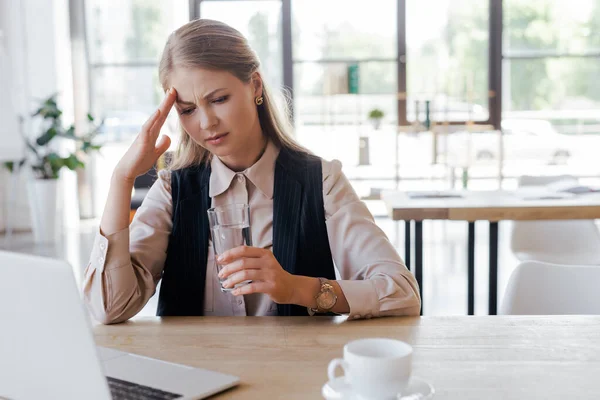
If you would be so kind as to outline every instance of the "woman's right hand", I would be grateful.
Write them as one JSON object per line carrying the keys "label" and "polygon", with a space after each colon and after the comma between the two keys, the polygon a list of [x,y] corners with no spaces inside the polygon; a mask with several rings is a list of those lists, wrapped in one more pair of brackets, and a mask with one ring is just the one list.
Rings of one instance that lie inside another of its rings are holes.
{"label": "woman's right hand", "polygon": [[143,174],[153,167],[160,156],[169,148],[171,141],[169,137],[164,135],[157,141],[161,129],[176,99],[176,89],[172,88],[166,92],[165,98],[157,110],[144,124],[140,132],[132,144],[118,163],[113,174],[116,178],[132,183],[136,177]]}

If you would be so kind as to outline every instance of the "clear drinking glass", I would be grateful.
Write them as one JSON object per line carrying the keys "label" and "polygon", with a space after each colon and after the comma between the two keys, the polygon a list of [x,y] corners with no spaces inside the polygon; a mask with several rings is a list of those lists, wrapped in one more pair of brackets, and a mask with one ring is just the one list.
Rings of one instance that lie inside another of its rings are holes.
{"label": "clear drinking glass", "polygon": [[[212,238],[213,245],[215,256],[215,260],[226,251],[243,245],[252,246],[250,226],[250,209],[248,204],[231,204],[230,205],[215,207],[208,210],[208,215]],[[224,288],[223,283],[225,279],[219,279],[222,291],[231,291],[236,288],[251,282],[250,280],[239,283],[232,288]],[[216,261],[217,274],[221,271],[222,267]]]}

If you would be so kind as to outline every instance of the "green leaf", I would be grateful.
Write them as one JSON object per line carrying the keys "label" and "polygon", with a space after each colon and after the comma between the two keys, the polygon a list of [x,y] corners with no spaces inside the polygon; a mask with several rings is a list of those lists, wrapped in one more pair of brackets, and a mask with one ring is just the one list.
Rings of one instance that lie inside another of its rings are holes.
{"label": "green leaf", "polygon": [[68,137],[75,137],[75,128],[72,124],[72,126],[70,126],[68,130],[65,132],[65,136]]}
{"label": "green leaf", "polygon": [[55,153],[51,153],[46,156],[46,161],[44,170],[44,174],[46,179],[54,179],[58,178],[58,174],[60,169],[65,165],[64,159],[59,156],[59,155]]}
{"label": "green leaf", "polygon": [[55,127],[51,127],[44,133],[39,137],[37,138],[36,143],[40,146],[44,146],[54,138],[57,134],[58,133]]}
{"label": "green leaf", "polygon": [[74,170],[81,167],[84,167],[84,163],[76,157],[77,156],[73,154],[68,157],[63,159],[63,162],[65,166],[71,170]]}
{"label": "green leaf", "polygon": [[[41,117],[45,120],[45,126],[50,126],[36,139],[30,142],[25,139],[28,148],[36,157],[31,166],[32,169],[39,178],[48,179],[57,179],[61,168],[66,167],[72,170],[85,167],[84,162],[76,156],[82,154],[100,150],[101,146],[93,144],[92,140],[97,130],[94,117],[89,113],[86,115],[92,131],[85,135],[77,136],[75,126],[64,127],[60,118],[64,114],[57,104],[57,93],[40,101],[39,107],[33,115]],[[62,157],[53,152],[45,154],[47,150],[43,148],[56,136],[67,138],[75,141],[77,152],[66,157]]]}
{"label": "green leaf", "polygon": [[37,116],[41,114],[44,108],[43,107],[38,109],[32,114],[33,117]]}
{"label": "green leaf", "polygon": [[57,94],[53,94],[53,95],[43,101],[41,106],[32,116],[41,116],[46,119],[51,119],[58,120],[62,114],[62,111],[58,107],[56,99]]}
{"label": "green leaf", "polygon": [[378,119],[383,118],[384,114],[385,113],[381,110],[376,108],[369,112],[369,118],[374,119]]}
{"label": "green leaf", "polygon": [[[12,174],[13,170],[14,172],[15,162],[11,161],[9,162],[5,162],[4,165]],[[26,160],[24,159],[20,159],[17,164],[19,167],[19,168],[23,166],[24,165]]]}
{"label": "green leaf", "polygon": [[52,107],[56,108],[57,104],[56,101],[56,94],[53,95],[44,101],[44,106],[51,108]]}
{"label": "green leaf", "polygon": [[102,146],[100,145],[93,145],[92,142],[85,140],[82,144],[81,150],[85,153],[89,153],[91,151],[96,151],[100,150]]}
{"label": "green leaf", "polygon": [[52,152],[45,156],[46,161],[50,163],[50,164],[59,165],[63,166],[63,159],[56,153]]}
{"label": "green leaf", "polygon": [[77,159],[73,156],[69,156],[71,157],[65,158],[63,159],[65,166],[71,170],[75,170],[77,167]]}
{"label": "green leaf", "polygon": [[39,115],[40,115],[45,118],[50,119],[55,119],[53,120],[59,119],[62,114],[62,111],[55,107],[44,107],[39,110]]}

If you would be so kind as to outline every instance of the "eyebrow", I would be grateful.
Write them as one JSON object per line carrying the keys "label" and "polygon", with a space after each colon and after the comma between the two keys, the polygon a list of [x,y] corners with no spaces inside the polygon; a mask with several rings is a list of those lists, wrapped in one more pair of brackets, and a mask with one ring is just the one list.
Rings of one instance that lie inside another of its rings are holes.
{"label": "eyebrow", "polygon": [[[179,95],[177,99],[176,98],[176,103],[180,105],[195,105],[195,102],[185,101],[179,98]],[[219,88],[212,91],[203,97],[206,99],[210,97],[219,91],[227,89],[225,88]]]}

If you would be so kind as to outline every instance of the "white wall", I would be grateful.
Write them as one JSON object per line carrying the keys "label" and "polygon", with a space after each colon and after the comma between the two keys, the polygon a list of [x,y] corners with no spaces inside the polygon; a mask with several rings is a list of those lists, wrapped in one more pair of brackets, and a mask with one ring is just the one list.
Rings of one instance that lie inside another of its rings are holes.
{"label": "white wall", "polygon": [[[0,106],[0,125],[4,125],[4,121],[16,121],[16,115],[30,115],[35,108],[37,100],[45,98],[54,93],[59,93],[59,102],[65,113],[64,122],[69,123],[73,117],[73,93],[71,53],[69,34],[69,13],[68,0],[0,0],[0,28],[4,33],[3,41],[6,53],[2,64],[8,64],[8,72],[2,81],[5,86],[0,86],[0,102],[9,103],[6,108]],[[11,219],[16,222],[16,229],[30,229],[29,211],[25,189],[26,174],[22,174],[18,190],[18,206],[11,211]],[[66,203],[61,205],[75,215],[77,208],[75,189],[75,174],[66,172],[61,178],[61,185]],[[16,128],[0,129],[0,146],[8,148],[16,148],[21,146],[21,138],[12,132]],[[0,199],[3,209],[7,198],[7,173],[0,173]],[[23,127],[26,134],[36,137],[38,133],[36,125],[27,120]],[[0,230],[4,229],[3,213],[0,213]]]}
{"label": "white wall", "polygon": [[17,21],[20,19],[18,2],[9,0],[0,0],[0,93],[4,94],[0,98],[0,160],[12,159],[22,154],[23,144],[19,137],[19,131],[17,113],[24,105],[23,87],[22,83],[23,59],[19,51],[22,37]]}

